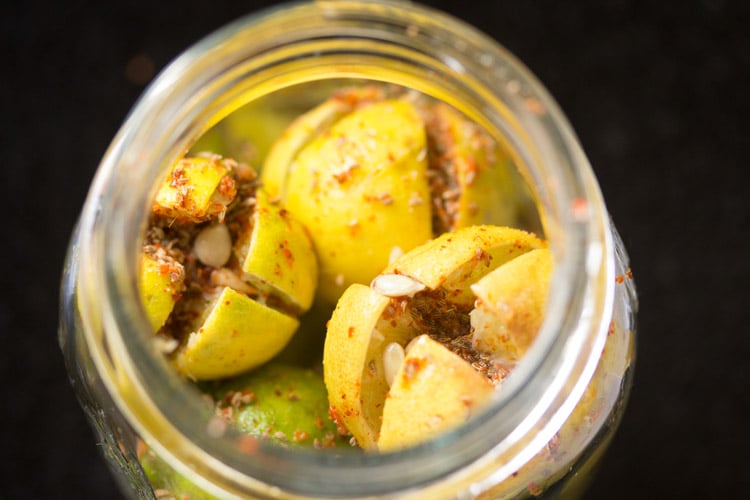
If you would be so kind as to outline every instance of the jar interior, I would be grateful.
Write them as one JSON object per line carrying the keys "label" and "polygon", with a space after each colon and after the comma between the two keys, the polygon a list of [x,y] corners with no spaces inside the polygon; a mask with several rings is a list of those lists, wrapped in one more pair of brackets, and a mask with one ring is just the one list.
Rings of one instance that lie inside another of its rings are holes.
{"label": "jar interior", "polygon": [[[528,173],[526,151],[514,144],[510,125],[507,133],[490,124],[482,104],[458,95],[442,83],[432,83],[424,72],[406,73],[401,69],[382,70],[383,66],[388,67],[388,60],[373,60],[354,69],[350,60],[337,56],[331,60],[318,60],[314,71],[288,69],[279,76],[261,76],[260,82],[249,79],[221,92],[221,101],[205,105],[207,109],[213,109],[213,115],[203,115],[204,124],[194,123],[193,130],[205,130],[189,141],[188,157],[210,153],[248,163],[263,174],[262,166],[272,145],[297,118],[343,89],[371,87],[385,88],[401,96],[410,92],[435,102],[444,102],[459,111],[465,119],[482,126],[482,130],[498,144],[501,154],[513,160],[498,163],[507,184],[502,189],[513,193],[516,212],[502,224],[544,236],[537,200],[523,173]],[[311,449],[292,449],[296,463],[335,463],[357,468],[371,467],[374,462],[391,468],[408,459],[413,451],[405,450],[380,456],[364,454],[358,449]],[[220,442],[229,443],[230,454],[242,456],[242,467],[246,467],[249,453],[257,463],[268,463],[261,476],[269,480],[276,460],[287,460],[290,452],[287,446],[272,442],[255,441],[230,425],[221,431]],[[323,335],[313,345],[296,334],[278,358],[289,359],[320,371]],[[202,417],[197,419],[201,429],[188,431],[192,438],[205,437],[214,419],[214,406],[203,407]],[[329,306],[322,314],[320,310],[301,316],[302,323],[313,323],[320,332],[324,332],[333,307]],[[205,403],[206,393],[189,382],[184,389],[197,408]],[[275,479],[289,488],[311,489],[310,476],[299,479],[299,484],[284,474]],[[460,431],[437,438],[422,447],[440,447],[441,442],[459,439]],[[170,469],[157,456],[151,459],[151,468],[162,475]],[[460,466],[452,459],[446,459],[444,465],[451,468]],[[318,65],[325,68],[325,74],[316,69]],[[377,78],[373,77],[374,68],[378,68]],[[184,424],[195,427],[195,420]],[[217,435],[209,438],[216,445]],[[263,89],[273,89],[264,95]],[[297,352],[304,352],[302,359]]]}

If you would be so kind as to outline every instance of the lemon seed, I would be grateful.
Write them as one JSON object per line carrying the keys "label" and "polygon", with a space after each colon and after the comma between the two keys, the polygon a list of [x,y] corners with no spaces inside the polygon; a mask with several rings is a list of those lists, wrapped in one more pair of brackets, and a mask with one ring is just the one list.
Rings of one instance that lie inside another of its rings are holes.
{"label": "lemon seed", "polygon": [[216,224],[204,228],[196,237],[193,245],[193,249],[197,257],[203,264],[218,268],[223,266],[229,259],[231,255],[232,247],[231,237],[227,226],[223,224]]}
{"label": "lemon seed", "polygon": [[390,387],[395,379],[397,373],[403,363],[405,356],[404,348],[398,343],[393,342],[386,345],[386,346],[383,352],[383,366],[384,376],[389,387]]}

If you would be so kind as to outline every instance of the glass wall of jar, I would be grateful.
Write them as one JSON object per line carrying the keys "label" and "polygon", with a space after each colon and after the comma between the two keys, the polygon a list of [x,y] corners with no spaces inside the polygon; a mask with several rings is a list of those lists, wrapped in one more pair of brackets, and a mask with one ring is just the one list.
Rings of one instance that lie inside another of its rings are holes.
{"label": "glass wall of jar", "polygon": [[[627,397],[634,355],[634,321],[637,303],[626,254],[609,218],[595,178],[569,124],[552,99],[522,64],[497,43],[456,19],[430,9],[402,2],[372,1],[319,1],[285,6],[239,20],[187,50],[158,76],[136,105],[101,162],[71,244],[62,286],[60,339],[72,381],[84,409],[103,444],[104,453],[123,490],[134,497],[155,495],[142,463],[144,453],[157,458],[163,470],[178,477],[194,496],[265,498],[510,498],[547,493],[573,497],[580,492],[616,427]],[[153,336],[138,293],[139,252],[151,202],[168,168],[208,132],[221,131],[231,117],[259,104],[274,112],[281,131],[296,115],[319,103],[332,88],[369,83],[405,88],[450,105],[486,130],[513,161],[521,209],[518,225],[544,234],[555,260],[544,322],[533,344],[485,409],[465,424],[431,441],[388,454],[292,448],[250,438],[230,428],[217,433],[200,392],[168,363]]]}

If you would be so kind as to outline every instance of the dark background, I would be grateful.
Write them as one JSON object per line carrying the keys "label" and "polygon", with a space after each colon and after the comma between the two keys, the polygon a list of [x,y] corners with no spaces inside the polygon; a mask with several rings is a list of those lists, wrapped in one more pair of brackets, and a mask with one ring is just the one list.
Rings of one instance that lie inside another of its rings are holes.
{"label": "dark background", "polygon": [[[551,91],[573,124],[597,174],[609,208],[630,253],[640,297],[638,361],[630,405],[588,498],[738,498],[750,487],[747,422],[748,392],[750,247],[745,243],[750,212],[743,168],[747,154],[748,81],[744,78],[750,65],[749,15],[746,2],[680,0],[646,3],[624,0],[574,2],[532,1],[431,2],[487,32],[521,58]],[[0,200],[6,226],[2,232],[0,286],[1,376],[3,392],[0,450],[0,498],[114,498],[118,495],[68,383],[56,339],[58,284],[66,244],[95,168],[119,126],[152,75],[193,42],[231,20],[272,2],[170,1],[16,3],[3,7],[0,30],[2,36]]]}

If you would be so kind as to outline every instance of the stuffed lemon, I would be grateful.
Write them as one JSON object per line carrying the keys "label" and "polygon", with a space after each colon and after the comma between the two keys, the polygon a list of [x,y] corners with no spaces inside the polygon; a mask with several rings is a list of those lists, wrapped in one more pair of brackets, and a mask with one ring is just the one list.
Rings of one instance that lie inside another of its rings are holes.
{"label": "stuffed lemon", "polygon": [[[387,451],[419,443],[462,423],[480,409],[507,372],[504,353],[478,349],[475,345],[485,345],[474,337],[471,314],[478,301],[471,286],[482,282],[483,290],[503,287],[482,280],[504,279],[498,272],[531,252],[546,251],[546,243],[530,233],[511,228],[485,225],[471,227],[445,234],[403,255],[373,280],[370,287],[352,285],[340,299],[329,324],[324,351],[324,373],[333,415],[365,449]],[[509,286],[521,289],[528,285],[524,279],[536,271],[521,268],[538,266],[535,260],[527,259],[520,262]],[[543,292],[531,291],[529,300],[538,300],[541,304],[520,303],[514,312],[520,316],[543,307],[547,286],[542,282]],[[483,324],[501,323],[505,320],[488,312]],[[538,272],[547,275],[547,267]]]}
{"label": "stuffed lemon", "polygon": [[[259,188],[255,171],[249,166],[214,155],[182,159],[173,166],[156,194],[150,226],[147,232],[141,276],[142,298],[153,328],[174,341],[174,349],[170,354],[178,370],[188,378],[196,380],[223,378],[239,374],[260,366],[274,357],[286,346],[299,326],[298,317],[311,307],[317,284],[317,263],[307,231],[291,214]],[[160,255],[164,262],[174,263],[181,271],[178,296],[168,274],[163,276],[164,264],[146,257],[150,254]]]}

